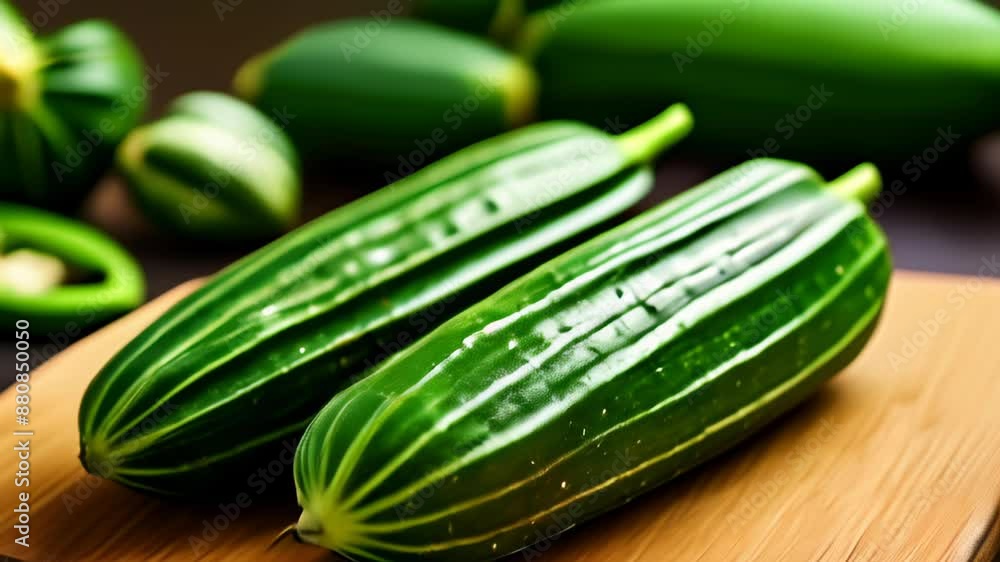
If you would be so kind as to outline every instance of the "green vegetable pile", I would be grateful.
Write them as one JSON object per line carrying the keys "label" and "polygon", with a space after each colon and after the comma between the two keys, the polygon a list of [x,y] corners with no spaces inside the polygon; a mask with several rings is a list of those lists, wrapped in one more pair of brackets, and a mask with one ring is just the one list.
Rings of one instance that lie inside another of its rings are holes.
{"label": "green vegetable pile", "polygon": [[[233,78],[234,95],[200,91],[183,95],[144,125],[147,71],[129,40],[108,22],[88,21],[36,38],[9,4],[1,0],[0,63],[0,323],[28,319],[33,329],[69,331],[84,317],[95,326],[142,304],[142,270],[118,243],[73,217],[100,178],[116,169],[141,213],[166,233],[189,242],[269,242],[217,274],[125,345],[91,381],[79,408],[80,458],[86,470],[146,493],[199,499],[228,492],[291,439],[301,438],[293,465],[301,517],[289,533],[354,560],[481,560],[502,557],[545,539],[568,509],[575,525],[613,509],[729,449],[801,402],[860,353],[879,321],[893,267],[886,237],[865,210],[882,186],[876,166],[863,163],[830,182],[806,164],[770,157],[775,153],[818,161],[878,161],[923,147],[945,123],[962,131],[963,143],[997,128],[1000,112],[1000,13],[973,0],[928,0],[901,22],[888,0],[584,0],[415,1],[413,18],[351,19],[315,25],[245,62]],[[655,159],[691,133],[690,147],[730,159],[753,158],[627,221],[620,218],[653,190]],[[383,169],[389,185],[300,226],[304,178],[358,162]]]}

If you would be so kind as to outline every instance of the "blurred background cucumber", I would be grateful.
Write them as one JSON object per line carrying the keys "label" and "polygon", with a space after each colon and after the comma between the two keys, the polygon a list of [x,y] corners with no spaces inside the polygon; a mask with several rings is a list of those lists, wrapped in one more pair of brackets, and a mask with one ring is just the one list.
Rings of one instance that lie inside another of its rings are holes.
{"label": "blurred background cucumber", "polygon": [[237,93],[268,114],[279,112],[288,118],[286,130],[307,162],[358,157],[377,162],[393,162],[398,159],[409,165],[406,171],[469,144],[532,121],[535,113],[536,79],[532,70],[516,57],[482,39],[420,21],[370,18],[339,21],[312,27],[240,67],[233,84]]}
{"label": "blurred background cucumber", "polygon": [[301,196],[301,184],[296,153],[279,125],[238,99],[212,92],[196,92],[177,98],[163,119],[133,131],[120,146],[117,158],[118,168],[128,182],[137,201],[151,220],[179,235],[212,240],[266,239],[291,228],[298,218]]}
{"label": "blurred background cucumber", "polygon": [[939,128],[967,143],[999,126],[1000,122],[1000,12],[977,0],[816,0],[485,0],[457,3],[440,0],[423,0],[415,4],[415,15],[509,43],[535,67],[541,80],[540,115],[545,118],[573,118],[599,123],[614,117],[626,123],[642,122],[666,103],[686,102],[700,119],[693,141],[703,150],[735,160],[776,154],[824,159],[893,158],[923,148],[940,136]]}
{"label": "blurred background cucumber", "polygon": [[908,3],[884,0],[586,0],[533,15],[522,30],[517,49],[535,63],[542,81],[542,114],[547,117],[573,117],[599,121],[613,115],[636,123],[665,103],[684,101],[700,120],[694,139],[705,149],[741,158],[775,154],[830,158],[883,158],[909,154],[933,142],[941,129],[955,133],[964,143],[998,126],[1000,114],[1000,12],[975,0],[930,0]]}
{"label": "blurred background cucumber", "polygon": [[116,145],[141,118],[146,109],[148,92],[144,85],[144,69],[140,56],[128,38],[109,22],[92,19],[70,25],[53,34],[36,37],[29,28],[26,19],[6,1],[0,0],[0,200],[14,201],[65,211],[74,211],[109,166]]}

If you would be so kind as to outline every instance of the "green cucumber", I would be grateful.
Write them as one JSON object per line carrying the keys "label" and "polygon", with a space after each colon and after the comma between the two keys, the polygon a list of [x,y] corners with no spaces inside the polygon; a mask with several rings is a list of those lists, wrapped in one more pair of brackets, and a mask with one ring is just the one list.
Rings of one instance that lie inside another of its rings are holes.
{"label": "green cucumber", "polygon": [[351,19],[315,26],[245,63],[234,78],[235,91],[267,113],[278,112],[287,120],[286,130],[307,162],[324,163],[333,158],[360,158],[376,162],[395,162],[399,159],[413,166],[534,120],[537,93],[535,73],[523,61],[481,38],[425,22],[399,19],[386,23],[373,19]]}
{"label": "green cucumber", "polygon": [[240,100],[227,95],[210,92],[195,92],[184,95],[172,103],[165,117],[135,130],[121,143],[117,155],[117,167],[127,180],[133,194],[148,218],[179,235],[209,240],[260,239],[274,236],[290,229],[298,219],[301,191],[298,159],[292,146],[279,125]]}
{"label": "green cucumber", "polygon": [[891,267],[886,241],[860,201],[876,195],[880,178],[872,165],[864,165],[829,186],[809,167],[787,161],[757,160],[738,167],[549,262],[452,319],[334,399],[318,414],[298,446],[294,471],[302,514],[295,531],[299,538],[358,560],[481,560],[507,555],[624,503],[725,450],[804,399],[857,355],[873,330],[883,304]]}
{"label": "green cucumber", "polygon": [[142,60],[134,45],[119,29],[107,21],[89,20],[71,24],[50,35],[36,38],[28,27],[26,19],[6,0],[0,0],[0,200],[22,203],[70,213],[75,211],[111,165],[116,144],[140,121],[148,103],[149,90],[157,85],[159,72],[144,73]]}
{"label": "green cucumber", "polygon": [[924,0],[912,3],[884,0],[591,0],[553,8],[531,17],[522,29],[518,51],[535,65],[541,84],[540,114],[545,118],[572,118],[598,122],[613,114],[626,122],[637,121],[674,101],[686,102],[700,119],[692,142],[742,158],[772,155],[851,159],[904,157],[925,150],[945,131],[965,143],[1000,126],[1000,10],[977,0]]}
{"label": "green cucumber", "polygon": [[81,459],[88,470],[138,489],[165,494],[190,495],[217,494],[239,486],[283,440],[296,438],[327,400],[382,356],[418,338],[427,328],[460,311],[464,302],[524,270],[527,261],[616,216],[647,193],[653,182],[649,160],[688,131],[692,119],[684,106],[674,106],[649,123],[617,138],[581,124],[562,122],[537,124],[467,148],[388,187],[325,215],[234,264],[166,313],[120,351],[91,382],[80,408]]}

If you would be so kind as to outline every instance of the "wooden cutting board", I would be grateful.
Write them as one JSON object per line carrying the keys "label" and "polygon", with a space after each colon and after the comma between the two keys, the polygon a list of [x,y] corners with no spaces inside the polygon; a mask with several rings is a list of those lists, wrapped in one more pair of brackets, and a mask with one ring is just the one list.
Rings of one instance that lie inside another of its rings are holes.
{"label": "wooden cutting board", "polygon": [[[577,561],[750,560],[991,560],[997,553],[1000,535],[1000,283],[977,278],[935,276],[903,272],[895,276],[887,309],[874,340],[861,357],[810,401],[743,446],[635,502],[561,536],[529,555],[517,554],[511,560]],[[0,461],[1,553],[28,560],[335,560],[321,550],[287,541],[265,551],[272,538],[298,515],[293,500],[260,496],[249,486],[238,516],[216,505],[191,505],[150,498],[84,473],[77,461],[77,406],[88,380],[121,345],[195,285],[188,283],[63,352],[34,373],[31,392],[30,549],[15,545],[13,501],[23,488],[14,488],[14,395],[10,389],[0,397],[4,455]]]}

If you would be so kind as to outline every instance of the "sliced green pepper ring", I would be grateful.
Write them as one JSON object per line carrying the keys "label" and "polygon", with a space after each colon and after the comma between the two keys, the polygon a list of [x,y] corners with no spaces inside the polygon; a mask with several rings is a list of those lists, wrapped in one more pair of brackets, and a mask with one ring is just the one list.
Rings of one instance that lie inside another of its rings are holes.
{"label": "sliced green pepper ring", "polygon": [[[0,334],[13,330],[20,319],[30,323],[29,330],[40,336],[53,332],[65,332],[69,335],[89,331],[109,319],[135,308],[144,301],[145,283],[141,269],[135,260],[117,243],[96,229],[77,221],[36,209],[12,204],[0,203]],[[72,280],[71,271],[85,272],[78,283]]]}

